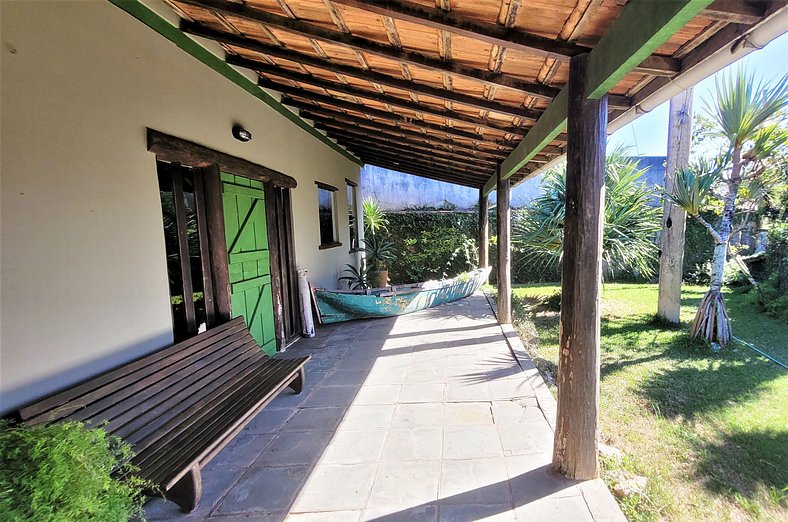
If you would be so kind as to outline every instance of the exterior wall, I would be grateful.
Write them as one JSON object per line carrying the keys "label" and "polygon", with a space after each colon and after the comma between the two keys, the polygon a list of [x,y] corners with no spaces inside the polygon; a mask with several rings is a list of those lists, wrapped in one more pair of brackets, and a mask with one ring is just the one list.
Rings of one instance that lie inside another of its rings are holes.
{"label": "exterior wall", "polygon": [[[470,209],[478,205],[479,191],[473,188],[402,173],[367,164],[361,171],[361,180],[363,197],[371,196],[378,200],[385,210],[399,210],[415,206],[439,208],[448,202],[460,210]],[[512,191],[512,206],[517,207],[522,206],[539,194],[541,175],[518,184]],[[494,191],[489,195],[491,204],[495,202],[496,195]]]}
{"label": "exterior wall", "polygon": [[[0,347],[0,413],[170,343],[172,338],[162,219],[154,156],[146,151],[146,126],[285,172],[299,182],[292,194],[298,266],[309,270],[313,282],[332,288],[345,263],[350,263],[345,178],[359,181],[359,167],[109,2],[2,2],[2,151]],[[319,251],[316,179],[338,187],[337,201],[341,247]],[[237,121],[254,133],[250,143],[233,140],[229,129]]]}
{"label": "exterior wall", "polygon": [[[361,171],[363,197],[371,196],[378,200],[385,210],[401,210],[407,207],[419,206],[440,207],[446,202],[454,205],[461,210],[466,210],[478,205],[478,190],[467,187],[420,177],[370,165],[366,165]],[[649,185],[664,185],[665,167],[665,156],[637,156],[638,167],[647,170],[642,179]],[[542,174],[521,182],[511,189],[512,207],[522,207],[540,194]],[[496,202],[496,193],[494,190],[489,196],[491,206]]]}

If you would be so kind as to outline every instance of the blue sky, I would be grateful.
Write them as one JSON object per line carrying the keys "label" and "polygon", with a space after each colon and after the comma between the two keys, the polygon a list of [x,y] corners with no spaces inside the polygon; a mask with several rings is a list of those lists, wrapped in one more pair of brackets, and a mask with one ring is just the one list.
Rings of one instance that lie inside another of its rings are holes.
{"label": "blue sky", "polygon": [[[647,114],[641,116],[633,122],[621,128],[608,138],[608,146],[609,150],[617,146],[629,147],[631,155],[666,155],[668,126],[669,102],[666,102]],[[762,49],[753,52],[722,71],[743,65],[764,81],[773,81],[788,73],[788,33],[785,33]],[[704,101],[713,97],[714,87],[714,76],[702,81],[694,87],[693,111],[703,111]]]}

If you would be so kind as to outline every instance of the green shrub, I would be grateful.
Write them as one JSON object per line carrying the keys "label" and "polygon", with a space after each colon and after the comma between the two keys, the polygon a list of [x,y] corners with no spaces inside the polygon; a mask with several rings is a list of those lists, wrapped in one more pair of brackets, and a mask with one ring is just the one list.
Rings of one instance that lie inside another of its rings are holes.
{"label": "green shrub", "polygon": [[[702,269],[706,264],[711,262],[714,248],[714,240],[705,228],[693,218],[688,218],[686,225],[684,249],[683,272],[685,280],[694,284],[705,285],[709,284],[710,280],[708,275],[698,274],[700,268]],[[708,212],[702,212],[701,214],[709,223],[718,218],[715,214]]]}
{"label": "green shrub", "polygon": [[478,226],[478,218],[476,212],[432,211],[387,212],[388,226],[384,236],[393,243],[397,259],[389,263],[389,278],[393,284],[402,284],[451,277],[475,267],[478,262],[478,252],[476,241]]}
{"label": "green shrub", "polygon": [[767,276],[761,285],[761,299],[768,315],[788,322],[788,223],[778,223],[769,231],[769,244],[766,257],[765,269]]}
{"label": "green shrub", "polygon": [[101,429],[88,428],[81,423],[68,422],[30,427],[12,426],[7,423],[0,424],[0,511],[4,520],[46,522],[53,521],[126,521],[135,516],[143,517],[144,491],[151,488],[148,483],[135,476],[136,469],[129,464],[132,456],[131,446]]}

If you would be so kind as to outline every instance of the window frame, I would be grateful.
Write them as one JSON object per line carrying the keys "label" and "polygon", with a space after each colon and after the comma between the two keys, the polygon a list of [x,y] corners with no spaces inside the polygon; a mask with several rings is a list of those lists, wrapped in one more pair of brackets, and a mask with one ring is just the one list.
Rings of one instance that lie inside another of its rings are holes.
{"label": "window frame", "polygon": [[[361,213],[359,207],[358,189],[359,185],[352,180],[345,178],[348,202],[348,223],[350,248],[349,253],[351,254],[363,251],[364,250],[361,245],[362,241],[360,234],[360,226],[359,228]],[[355,236],[355,244],[354,241],[354,234]]]}
{"label": "window frame", "polygon": [[[339,247],[343,244],[337,240],[339,237],[336,195],[336,193],[340,190],[336,187],[319,181],[315,181],[318,190],[317,194],[318,210],[318,231],[320,235],[320,243],[318,247],[321,250]],[[320,222],[320,189],[330,193],[332,225],[332,242],[323,243],[322,228]]]}

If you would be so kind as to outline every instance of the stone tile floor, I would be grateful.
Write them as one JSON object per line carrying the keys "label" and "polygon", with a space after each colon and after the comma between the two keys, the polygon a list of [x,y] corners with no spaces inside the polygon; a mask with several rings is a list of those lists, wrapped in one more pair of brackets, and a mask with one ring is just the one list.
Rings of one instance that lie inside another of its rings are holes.
{"label": "stone tile floor", "polygon": [[286,390],[264,410],[203,470],[203,497],[196,511],[183,516],[174,504],[155,498],[146,506],[148,520],[189,519],[277,521],[419,521],[526,520],[567,521],[626,520],[602,481],[572,482],[550,471],[555,401],[510,329],[499,327],[484,296],[480,295],[399,318],[351,322],[319,327],[316,338],[301,340],[282,356],[311,354],[305,390],[298,396]]}

